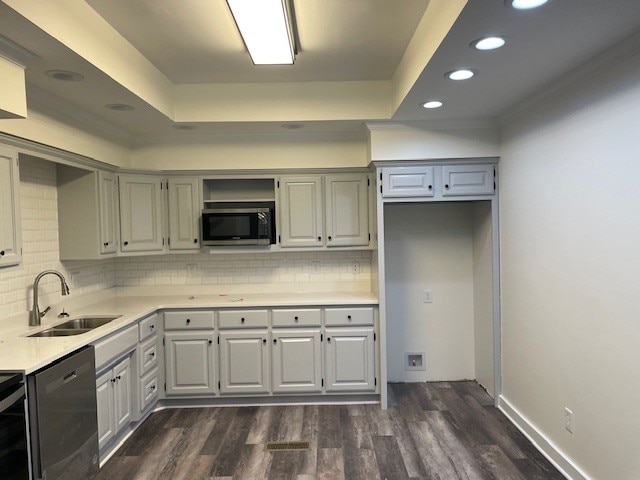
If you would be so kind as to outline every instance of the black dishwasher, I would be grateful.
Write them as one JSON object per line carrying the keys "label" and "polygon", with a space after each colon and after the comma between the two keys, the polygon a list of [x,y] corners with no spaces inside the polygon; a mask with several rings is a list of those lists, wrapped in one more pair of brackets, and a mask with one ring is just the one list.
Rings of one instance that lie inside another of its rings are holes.
{"label": "black dishwasher", "polygon": [[81,480],[91,478],[98,470],[98,441],[94,346],[88,346],[27,377],[27,384],[33,477],[37,479],[56,480]]}
{"label": "black dishwasher", "polygon": [[28,468],[27,435],[25,408],[25,389],[22,374],[1,374],[0,379],[0,477],[9,480],[25,480],[29,479]]}

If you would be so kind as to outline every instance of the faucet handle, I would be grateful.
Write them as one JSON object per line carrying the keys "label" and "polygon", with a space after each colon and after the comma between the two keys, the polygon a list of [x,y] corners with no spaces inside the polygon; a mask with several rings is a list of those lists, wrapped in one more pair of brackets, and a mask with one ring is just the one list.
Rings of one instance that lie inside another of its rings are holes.
{"label": "faucet handle", "polygon": [[46,307],[41,313],[40,311],[40,315],[41,317],[45,315],[46,315],[51,308],[51,306]]}

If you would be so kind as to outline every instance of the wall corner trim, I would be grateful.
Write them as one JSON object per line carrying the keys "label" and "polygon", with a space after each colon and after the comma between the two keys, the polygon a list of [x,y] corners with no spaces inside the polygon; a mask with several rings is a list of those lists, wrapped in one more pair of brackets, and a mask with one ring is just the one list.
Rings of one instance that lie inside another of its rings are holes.
{"label": "wall corner trim", "polygon": [[585,473],[571,460],[519,411],[506,400],[504,396],[500,395],[498,403],[498,408],[525,436],[565,477],[571,480],[593,480]]}

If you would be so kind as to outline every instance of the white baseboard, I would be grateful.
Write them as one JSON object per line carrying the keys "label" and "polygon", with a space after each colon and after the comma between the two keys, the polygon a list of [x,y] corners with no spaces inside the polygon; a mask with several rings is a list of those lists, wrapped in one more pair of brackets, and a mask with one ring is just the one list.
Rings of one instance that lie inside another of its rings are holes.
{"label": "white baseboard", "polygon": [[498,402],[498,408],[527,438],[564,476],[570,480],[591,480],[588,476],[555,445],[542,433],[524,416],[501,395]]}

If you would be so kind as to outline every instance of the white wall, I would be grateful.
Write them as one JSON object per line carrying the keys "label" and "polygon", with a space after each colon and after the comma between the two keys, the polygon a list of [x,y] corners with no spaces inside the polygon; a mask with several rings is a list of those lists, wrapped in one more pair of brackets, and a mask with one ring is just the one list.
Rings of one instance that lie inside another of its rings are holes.
{"label": "white wall", "polygon": [[343,136],[298,134],[294,135],[277,135],[222,135],[207,141],[202,140],[191,143],[160,144],[137,148],[132,153],[132,166],[136,168],[173,170],[196,169],[248,169],[365,167],[367,163],[366,142],[364,138],[347,137]]}
{"label": "white wall", "polygon": [[473,228],[472,234],[473,242],[474,328],[475,378],[493,397],[494,385],[494,352],[493,343],[494,339],[493,324],[493,277],[492,226],[491,201],[474,202],[472,206]]}
{"label": "white wall", "polygon": [[[475,379],[474,354],[474,319],[472,219],[471,204],[462,203],[433,203],[429,204],[385,204],[385,248],[387,319],[387,364],[389,381],[420,381]],[[404,371],[404,353],[415,352],[426,352],[426,371]],[[423,304],[423,289],[433,290],[433,304]]]}
{"label": "white wall", "polygon": [[[529,111],[523,118],[510,119],[504,130],[501,176],[500,226],[503,357],[503,396],[591,478],[625,480],[640,479],[640,414],[640,383],[638,375],[640,363],[640,179],[640,53]],[[564,429],[563,410],[566,405],[574,412],[574,435]]]}

